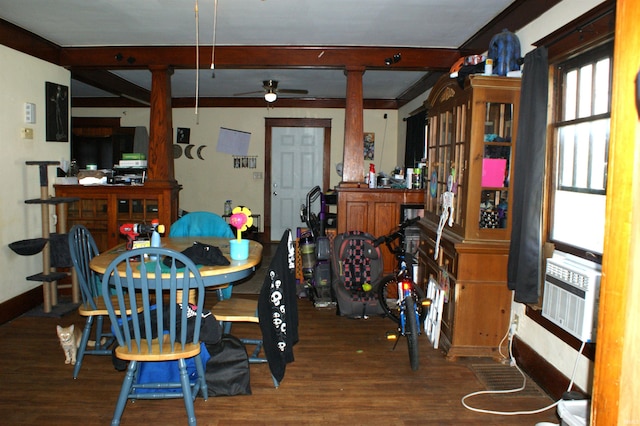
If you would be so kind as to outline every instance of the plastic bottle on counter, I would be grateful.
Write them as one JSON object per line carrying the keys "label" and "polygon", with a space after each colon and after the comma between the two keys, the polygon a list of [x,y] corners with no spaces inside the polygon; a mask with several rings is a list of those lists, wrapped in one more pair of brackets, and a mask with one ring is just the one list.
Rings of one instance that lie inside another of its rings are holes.
{"label": "plastic bottle on counter", "polygon": [[485,75],[489,75],[487,76],[493,75],[493,59],[489,58],[487,58],[485,62],[484,76]]}
{"label": "plastic bottle on counter", "polygon": [[375,165],[371,162],[370,165],[368,177],[368,182],[369,188],[376,188],[376,178]]}
{"label": "plastic bottle on counter", "polygon": [[[150,245],[151,243],[151,247],[161,247],[161,238],[160,233],[165,231],[164,230],[164,225],[160,225],[158,219],[153,219],[151,223],[152,225],[152,229],[151,240]],[[155,260],[155,256],[154,255],[151,259],[151,260]]]}

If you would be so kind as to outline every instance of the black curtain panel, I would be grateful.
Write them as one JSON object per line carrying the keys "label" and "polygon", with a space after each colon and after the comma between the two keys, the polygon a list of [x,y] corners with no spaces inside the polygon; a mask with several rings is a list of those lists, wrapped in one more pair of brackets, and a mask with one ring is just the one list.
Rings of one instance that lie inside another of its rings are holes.
{"label": "black curtain panel", "polygon": [[537,303],[539,298],[541,254],[542,200],[545,164],[548,87],[548,64],[547,49],[541,46],[525,56],[524,62],[520,101],[513,185],[512,228],[508,266],[508,288],[515,291],[515,301],[523,303]]}
{"label": "black curtain panel", "polygon": [[425,144],[425,135],[426,111],[421,111],[406,119],[407,126],[405,156],[405,167],[415,167],[418,162],[422,161],[424,156]]}

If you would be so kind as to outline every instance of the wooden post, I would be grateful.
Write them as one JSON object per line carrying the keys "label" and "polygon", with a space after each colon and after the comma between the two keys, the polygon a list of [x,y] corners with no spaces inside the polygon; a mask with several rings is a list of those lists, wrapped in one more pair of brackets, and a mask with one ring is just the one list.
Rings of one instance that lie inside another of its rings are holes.
{"label": "wooden post", "polygon": [[343,163],[343,182],[364,182],[364,159],[363,136],[363,84],[362,79],[364,72],[364,67],[348,67],[346,71],[347,81],[346,106],[345,109],[345,129]]}
{"label": "wooden post", "polygon": [[147,180],[148,184],[168,183],[175,184],[173,148],[172,139],[173,132],[171,98],[171,76],[174,71],[167,66],[149,66],[152,74],[152,80],[150,114],[149,149],[148,153]]}

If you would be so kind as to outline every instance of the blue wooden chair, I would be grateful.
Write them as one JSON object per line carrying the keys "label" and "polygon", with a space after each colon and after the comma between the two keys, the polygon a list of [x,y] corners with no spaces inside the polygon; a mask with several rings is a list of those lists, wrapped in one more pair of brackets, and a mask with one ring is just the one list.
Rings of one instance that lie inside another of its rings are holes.
{"label": "blue wooden chair", "polygon": [[[214,213],[205,211],[189,212],[170,225],[169,237],[219,237],[232,239],[236,237],[227,222],[220,216]],[[233,285],[229,284],[227,288],[217,290],[217,295],[219,300],[227,299],[231,298]]]}
{"label": "blue wooden chair", "polygon": [[[77,378],[85,355],[113,355],[110,347],[114,341],[113,334],[103,332],[104,317],[108,315],[106,307],[101,296],[100,277],[90,269],[89,264],[92,258],[99,254],[97,246],[89,230],[82,225],[74,225],[68,234],[69,249],[73,267],[76,275],[82,298],[82,303],[78,309],[79,315],[87,317],[78,349],[76,362],[73,372],[73,379]],[[91,350],[87,346],[95,323],[95,345]]]}
{"label": "blue wooden chair", "polygon": [[[102,293],[112,324],[116,324],[114,331],[118,344],[115,350],[116,357],[129,362],[112,421],[112,425],[119,425],[127,400],[179,398],[184,400],[189,425],[195,425],[194,399],[199,392],[207,400],[207,387],[199,340],[205,293],[202,278],[193,262],[181,253],[164,248],[154,248],[149,247],[134,250],[123,253],[113,260],[106,270],[102,282]],[[176,361],[179,372],[179,382],[137,383],[141,363]],[[195,290],[197,295],[197,305],[188,305],[189,290]],[[188,358],[195,362],[195,372],[189,373],[187,367]],[[137,315],[127,315],[125,311],[136,312],[140,306],[143,311]],[[110,298],[109,293],[116,293]]]}

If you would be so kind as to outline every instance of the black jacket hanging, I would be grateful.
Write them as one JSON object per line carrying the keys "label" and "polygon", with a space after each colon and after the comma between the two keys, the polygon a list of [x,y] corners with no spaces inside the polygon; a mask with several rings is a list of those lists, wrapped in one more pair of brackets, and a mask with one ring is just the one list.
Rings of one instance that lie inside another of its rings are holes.
{"label": "black jacket hanging", "polygon": [[298,316],[295,280],[295,253],[290,229],[286,230],[283,235],[270,264],[258,300],[258,315],[263,338],[263,346],[273,377],[279,382],[284,378],[286,364],[294,361],[293,346],[298,342]]}

